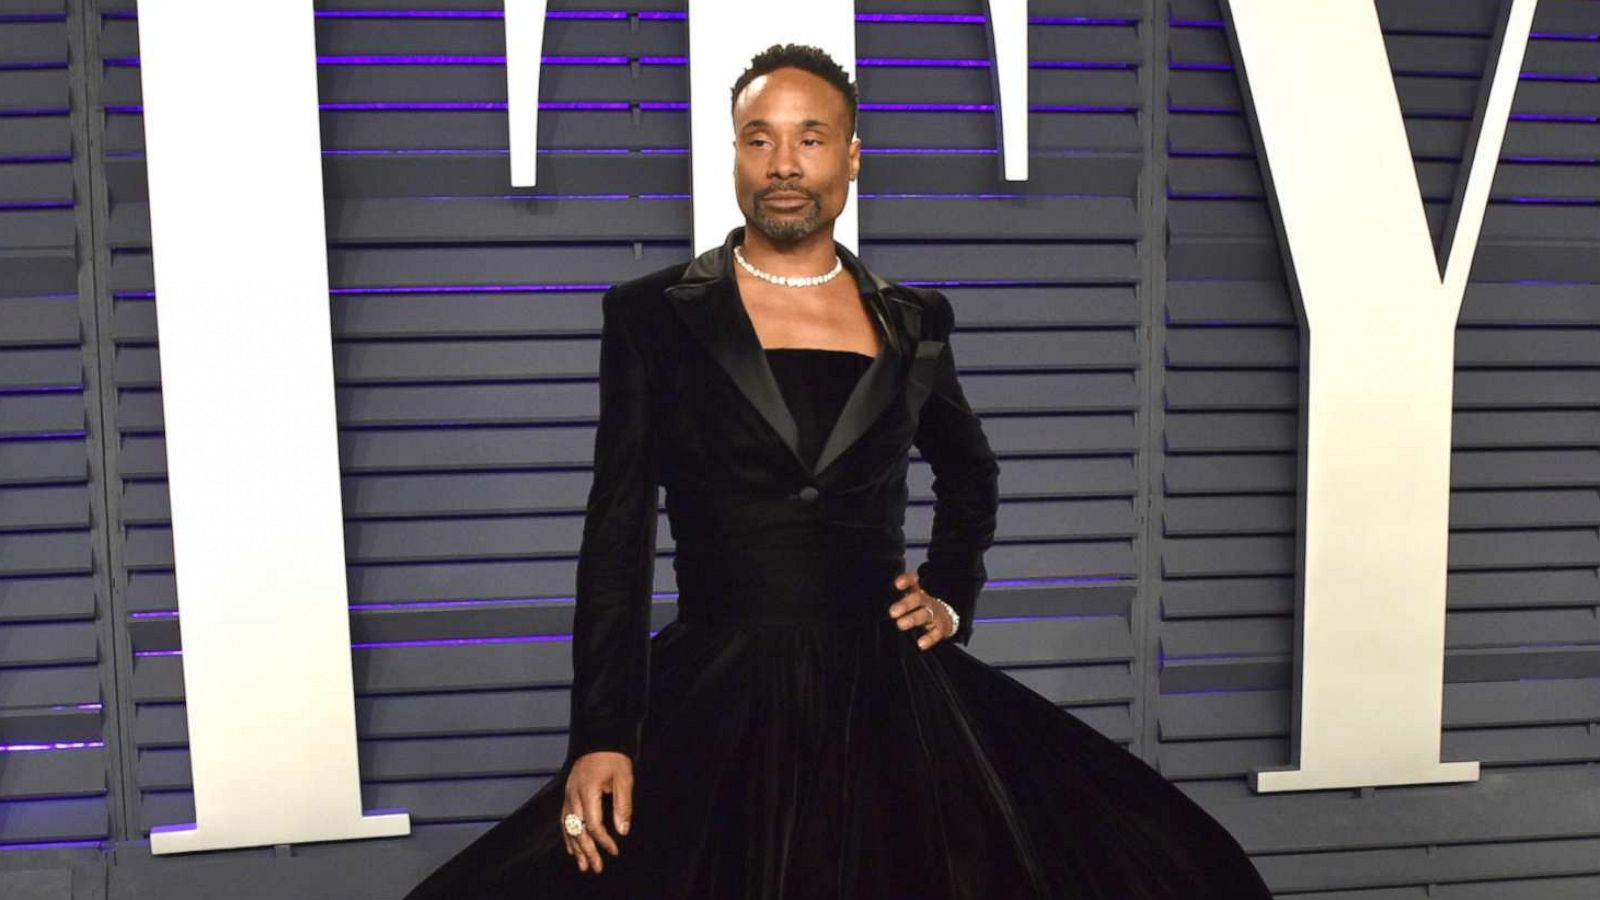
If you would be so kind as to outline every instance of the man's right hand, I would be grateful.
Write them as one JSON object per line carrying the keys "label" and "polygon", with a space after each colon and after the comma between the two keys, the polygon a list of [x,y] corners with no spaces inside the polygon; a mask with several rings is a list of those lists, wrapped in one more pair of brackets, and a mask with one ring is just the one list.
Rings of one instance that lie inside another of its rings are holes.
{"label": "man's right hand", "polygon": [[584,819],[584,833],[576,837],[567,833],[564,824],[558,823],[569,855],[576,856],[579,870],[599,872],[603,869],[602,858],[597,846],[602,846],[613,856],[618,856],[620,849],[602,819],[602,794],[612,794],[613,824],[619,834],[627,835],[632,811],[633,765],[628,754],[612,751],[594,751],[580,756],[571,766],[566,783],[562,820],[568,813],[576,813]]}

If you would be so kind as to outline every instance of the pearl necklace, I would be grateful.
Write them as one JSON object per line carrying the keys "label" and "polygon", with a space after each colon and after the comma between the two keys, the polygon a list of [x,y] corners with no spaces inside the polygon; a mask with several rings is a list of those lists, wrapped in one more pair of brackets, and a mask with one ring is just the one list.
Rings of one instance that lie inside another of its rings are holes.
{"label": "pearl necklace", "polygon": [[842,260],[836,253],[834,266],[826,274],[815,276],[784,276],[766,272],[749,263],[742,254],[742,245],[736,245],[733,250],[735,258],[742,267],[753,276],[778,285],[793,287],[807,287],[827,283],[842,272]]}

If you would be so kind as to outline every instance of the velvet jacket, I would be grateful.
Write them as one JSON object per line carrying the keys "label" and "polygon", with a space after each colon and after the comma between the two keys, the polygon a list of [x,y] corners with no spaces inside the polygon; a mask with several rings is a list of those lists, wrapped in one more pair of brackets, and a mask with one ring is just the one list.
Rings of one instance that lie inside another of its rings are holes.
{"label": "velvet jacket", "polygon": [[803,464],[796,427],[737,289],[731,249],[743,239],[743,226],[731,230],[723,244],[693,259],[614,286],[602,298],[599,419],[594,444],[594,465],[577,568],[572,647],[574,676],[568,761],[594,750],[614,750],[637,757],[648,687],[652,587],[657,537],[658,487],[665,487],[668,520],[681,557],[695,547],[715,552],[718,532],[769,515],[817,515],[883,529],[902,543],[909,449],[914,446],[931,467],[934,514],[926,560],[917,570],[922,588],[949,603],[962,617],[953,641],[970,642],[976,599],[988,576],[982,558],[995,537],[999,464],[961,388],[949,339],[954,322],[950,301],[939,291],[898,285],[871,273],[851,251],[835,241],[835,250],[854,276],[882,348],[856,384],[812,467]]}

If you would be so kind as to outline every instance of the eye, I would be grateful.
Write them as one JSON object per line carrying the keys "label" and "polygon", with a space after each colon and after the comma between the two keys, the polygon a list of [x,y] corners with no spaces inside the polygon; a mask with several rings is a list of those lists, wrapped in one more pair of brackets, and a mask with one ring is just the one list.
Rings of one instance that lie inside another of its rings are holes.
{"label": "eye", "polygon": [[753,138],[746,142],[753,145],[758,144],[763,144],[767,142],[765,138]]}
{"label": "eye", "polygon": [[820,139],[808,138],[803,140],[803,143],[814,144],[818,144],[822,143]]}

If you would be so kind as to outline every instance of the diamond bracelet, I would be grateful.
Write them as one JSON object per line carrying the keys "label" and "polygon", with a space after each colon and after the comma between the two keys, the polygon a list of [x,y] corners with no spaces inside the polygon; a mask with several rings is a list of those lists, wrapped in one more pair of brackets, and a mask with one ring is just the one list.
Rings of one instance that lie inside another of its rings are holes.
{"label": "diamond bracelet", "polygon": [[951,617],[953,622],[952,634],[960,629],[960,616],[949,603],[938,597],[930,593],[926,594],[944,607]]}

